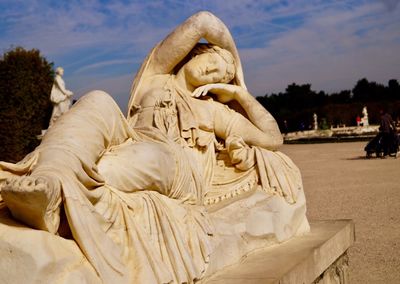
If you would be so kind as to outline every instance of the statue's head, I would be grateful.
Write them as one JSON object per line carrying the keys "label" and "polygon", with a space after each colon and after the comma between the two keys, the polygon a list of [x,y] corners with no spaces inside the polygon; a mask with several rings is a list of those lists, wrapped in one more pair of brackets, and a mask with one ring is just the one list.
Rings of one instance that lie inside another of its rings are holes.
{"label": "statue's head", "polygon": [[61,67],[57,67],[55,73],[58,75],[62,76],[64,73],[64,69]]}
{"label": "statue's head", "polygon": [[217,46],[209,44],[197,44],[189,54],[185,64],[181,67],[185,70],[186,79],[195,87],[213,83],[229,83],[235,77],[235,62],[232,54],[228,51]]}

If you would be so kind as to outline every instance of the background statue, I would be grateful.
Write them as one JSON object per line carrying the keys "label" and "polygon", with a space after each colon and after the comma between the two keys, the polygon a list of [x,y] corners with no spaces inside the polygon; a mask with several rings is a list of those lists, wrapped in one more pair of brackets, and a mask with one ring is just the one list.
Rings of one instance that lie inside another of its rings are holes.
{"label": "background statue", "polygon": [[314,130],[318,130],[318,118],[316,113],[314,113],[313,116],[313,126]]}
{"label": "background statue", "polygon": [[369,122],[367,108],[365,105],[362,110],[362,115],[361,122],[362,126],[367,127],[365,126],[369,126]]}
{"label": "background statue", "polygon": [[49,125],[50,128],[58,118],[67,111],[69,110],[71,103],[71,98],[73,95],[72,91],[66,89],[64,81],[62,77],[64,73],[64,69],[61,67],[57,67],[56,71],[56,75],[54,81],[51,92],[50,99],[53,104],[53,109]]}
{"label": "background statue", "polygon": [[[305,212],[305,201],[300,172],[290,159],[276,150],[282,143],[282,138],[275,120],[246,90],[239,56],[230,33],[224,24],[210,12],[199,12],[179,26],[152,50],[135,79],[129,104],[129,113],[126,119],[110,96],[100,91],[91,92],[82,98],[46,132],[39,147],[18,164],[0,163],[1,196],[14,218],[32,227],[74,239],[101,279],[107,283],[192,283],[219,268],[236,262],[246,253],[262,245],[284,241],[293,236],[307,232],[309,227]],[[210,44],[197,44],[204,37]],[[224,250],[237,252],[234,256]],[[242,246],[231,250],[233,245]]]}

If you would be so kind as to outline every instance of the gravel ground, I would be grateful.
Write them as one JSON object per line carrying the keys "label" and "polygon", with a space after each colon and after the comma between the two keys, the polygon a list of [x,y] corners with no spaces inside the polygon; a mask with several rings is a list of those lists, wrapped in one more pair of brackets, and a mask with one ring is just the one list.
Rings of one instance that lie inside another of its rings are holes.
{"label": "gravel ground", "polygon": [[356,243],[349,249],[350,265],[350,283],[400,283],[400,158],[372,159],[365,159],[364,147],[367,142],[351,142],[345,143],[310,144],[304,145],[284,145],[281,150],[294,160],[302,172],[305,192],[307,200],[308,216],[310,220],[343,219],[353,219],[356,227]]}

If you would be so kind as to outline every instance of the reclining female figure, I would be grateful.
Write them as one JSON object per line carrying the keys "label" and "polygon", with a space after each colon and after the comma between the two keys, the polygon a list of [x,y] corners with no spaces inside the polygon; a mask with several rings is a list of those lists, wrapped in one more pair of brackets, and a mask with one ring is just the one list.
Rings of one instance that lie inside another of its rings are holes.
{"label": "reclining female figure", "polygon": [[[283,210],[299,211],[300,217],[286,219],[278,212],[280,239],[290,237],[305,223],[305,203],[299,171],[285,155],[275,151],[283,141],[274,118],[246,91],[239,56],[229,31],[219,19],[207,12],[200,12],[191,17],[156,46],[145,61],[134,82],[129,107],[128,120],[123,116],[118,107],[108,95],[100,91],[91,92],[80,100],[48,130],[39,147],[18,164],[0,163],[1,196],[14,217],[32,227],[55,233],[59,232],[60,211],[64,211],[72,236],[104,282],[113,281],[147,283],[191,282],[202,277],[206,269],[212,249],[213,231],[203,201],[215,184],[218,144],[224,144],[231,161],[240,172],[251,172],[262,189],[278,199]],[[214,45],[195,47],[202,37]],[[235,101],[241,114],[225,104]],[[206,97],[211,92],[216,100]]]}

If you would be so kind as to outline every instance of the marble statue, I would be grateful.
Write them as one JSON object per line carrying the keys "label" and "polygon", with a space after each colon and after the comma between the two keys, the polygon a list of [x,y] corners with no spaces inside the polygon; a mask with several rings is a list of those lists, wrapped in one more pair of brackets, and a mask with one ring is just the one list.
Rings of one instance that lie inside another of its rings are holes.
{"label": "marble statue", "polygon": [[313,116],[313,126],[314,130],[318,130],[318,118],[316,113],[314,113]]}
{"label": "marble statue", "polygon": [[365,105],[362,110],[362,115],[361,122],[362,126],[367,127],[365,126],[369,126],[369,122],[367,108]]}
{"label": "marble statue", "polygon": [[[38,147],[17,164],[0,162],[1,198],[0,208],[11,211],[11,218],[29,227],[17,237],[24,238],[14,245],[10,236],[6,248],[35,250],[24,245],[32,234],[40,229],[50,248],[39,252],[46,259],[56,258],[63,263],[81,257],[86,261],[85,266],[69,264],[67,276],[112,283],[193,283],[238,260],[252,250],[284,241],[294,236],[308,232],[309,227],[306,215],[305,199],[299,170],[290,159],[278,150],[283,141],[276,121],[246,89],[239,55],[229,30],[219,19],[209,12],[199,12],[189,18],[172,32],[149,53],[133,82],[127,117],[123,116],[119,108],[109,95],[101,91],[93,91],[83,97],[47,131]],[[76,246],[74,253],[63,251],[65,240],[70,240],[69,246]],[[58,273],[59,282],[66,283],[72,279],[62,278]],[[8,228],[0,222],[0,234]],[[51,270],[47,269],[40,277],[48,277]],[[6,271],[0,262],[0,276]],[[198,43],[202,38],[209,43]]]}
{"label": "marble statue", "polygon": [[49,125],[50,128],[58,118],[67,111],[69,110],[71,103],[71,98],[73,95],[72,91],[66,89],[64,81],[62,77],[64,74],[64,69],[61,67],[56,67],[56,74],[50,95],[50,99],[53,105],[53,109]]}

